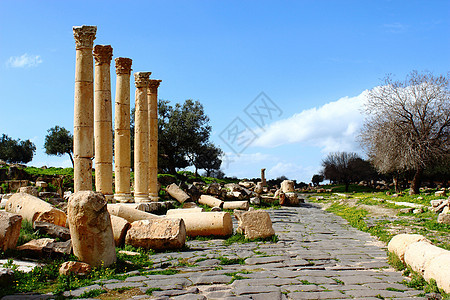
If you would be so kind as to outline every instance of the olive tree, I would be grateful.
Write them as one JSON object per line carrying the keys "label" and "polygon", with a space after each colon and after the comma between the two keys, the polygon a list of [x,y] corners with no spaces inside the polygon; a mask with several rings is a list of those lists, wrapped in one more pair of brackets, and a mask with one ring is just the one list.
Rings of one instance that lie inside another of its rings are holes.
{"label": "olive tree", "polygon": [[72,134],[68,130],[63,127],[56,126],[51,128],[47,131],[48,133],[45,138],[44,147],[46,154],[51,155],[61,156],[65,154],[68,154],[72,163],[72,167],[74,164],[72,153],[73,153],[73,138]]}
{"label": "olive tree", "polygon": [[364,106],[366,118],[360,134],[360,142],[367,152],[372,162],[379,172],[397,174],[408,171],[415,173],[410,188],[410,193],[415,194],[419,193],[422,176],[426,169],[448,159],[450,147],[450,110],[449,83],[448,76],[441,75],[437,76],[430,73],[420,73],[414,70],[402,81],[395,80],[390,76],[386,77],[383,85],[376,87],[369,91],[367,101]]}

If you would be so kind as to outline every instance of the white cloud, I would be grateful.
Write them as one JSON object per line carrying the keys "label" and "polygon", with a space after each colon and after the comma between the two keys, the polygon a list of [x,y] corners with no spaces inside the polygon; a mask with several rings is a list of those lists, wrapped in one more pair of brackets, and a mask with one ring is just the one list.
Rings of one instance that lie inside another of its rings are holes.
{"label": "white cloud", "polygon": [[283,145],[297,143],[303,143],[309,146],[315,146],[320,147],[322,153],[340,151],[356,151],[359,147],[355,140],[364,118],[361,112],[362,105],[366,99],[367,90],[355,97],[345,97],[333,102],[328,103],[318,108],[314,108],[305,110],[286,119],[275,122],[271,124],[263,131],[258,131],[259,136],[251,146],[272,147],[277,147]]}
{"label": "white cloud", "polygon": [[409,26],[401,23],[395,22],[397,23],[385,24],[383,26],[387,32],[396,34],[398,33],[402,33],[407,31],[408,27]]}
{"label": "white cloud", "polygon": [[301,181],[303,180],[308,183],[310,179],[309,179],[316,170],[316,167],[309,166],[305,167],[304,166],[289,162],[290,163],[284,162],[280,162],[267,170],[267,178],[277,178],[281,176],[285,176],[290,179]]}
{"label": "white cloud", "polygon": [[11,67],[14,68],[20,68],[35,67],[42,63],[43,61],[39,55],[30,55],[26,53],[20,56],[13,56],[9,58],[6,64]]}

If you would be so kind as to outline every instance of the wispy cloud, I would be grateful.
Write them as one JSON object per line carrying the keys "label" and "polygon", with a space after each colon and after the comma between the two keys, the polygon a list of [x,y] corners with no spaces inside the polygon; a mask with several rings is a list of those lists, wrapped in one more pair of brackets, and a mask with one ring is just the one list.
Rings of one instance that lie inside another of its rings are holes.
{"label": "wispy cloud", "polygon": [[17,68],[23,68],[36,67],[43,62],[43,61],[39,55],[30,55],[26,53],[20,56],[11,56],[6,63],[8,67]]}
{"label": "wispy cloud", "polygon": [[366,99],[367,92],[366,91],[355,97],[345,97],[333,102],[328,103],[320,107],[305,110],[286,119],[275,122],[268,126],[265,131],[258,132],[259,136],[251,146],[272,147],[276,147],[288,144],[299,143],[303,143],[307,145],[319,147],[323,153],[338,151],[356,151],[358,147],[355,138],[358,133],[364,118],[361,112],[362,105]]}
{"label": "wispy cloud", "polygon": [[409,26],[407,25],[396,22],[397,23],[384,24],[383,26],[387,32],[392,33],[401,33],[406,32]]}

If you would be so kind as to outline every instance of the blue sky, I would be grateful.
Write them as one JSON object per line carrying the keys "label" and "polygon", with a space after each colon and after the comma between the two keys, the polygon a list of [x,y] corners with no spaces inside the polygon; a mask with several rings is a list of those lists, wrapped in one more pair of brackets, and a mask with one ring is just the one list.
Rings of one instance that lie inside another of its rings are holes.
{"label": "blue sky", "polygon": [[[159,97],[175,103],[190,99],[199,100],[204,106],[213,127],[212,138],[227,154],[223,169],[228,176],[258,177],[260,168],[265,167],[269,178],[285,175],[293,179],[309,182],[313,174],[319,170],[321,161],[330,151],[356,151],[362,154],[355,139],[363,119],[359,111],[364,100],[364,91],[379,85],[386,74],[391,73],[400,79],[413,70],[427,70],[437,74],[448,73],[450,63],[450,1],[187,1],[40,1],[0,0],[0,132],[15,138],[30,139],[38,146],[32,165],[70,166],[69,158],[44,155],[43,144],[47,129],[59,125],[72,130],[75,50],[72,25],[98,25],[96,44],[112,44],[114,57],[129,57],[133,59],[133,71],[153,71],[152,78],[163,80],[159,90]],[[244,112],[262,92],[280,109],[260,125]],[[227,131],[237,118],[246,124],[253,134],[245,150],[238,149],[236,154],[227,144]],[[115,78],[112,66],[112,93],[114,98]]]}

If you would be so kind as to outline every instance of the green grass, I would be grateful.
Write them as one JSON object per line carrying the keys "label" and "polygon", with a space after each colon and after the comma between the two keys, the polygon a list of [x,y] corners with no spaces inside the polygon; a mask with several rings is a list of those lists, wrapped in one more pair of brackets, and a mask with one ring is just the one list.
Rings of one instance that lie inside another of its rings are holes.
{"label": "green grass", "polygon": [[388,262],[395,270],[400,271],[406,269],[406,266],[402,261],[396,254],[392,252],[388,252]]}
{"label": "green grass", "polygon": [[94,290],[87,291],[82,294],[78,297],[75,298],[94,298],[104,293],[106,293],[106,291],[102,289],[92,289]]}
{"label": "green grass", "polygon": [[237,264],[244,265],[245,263],[245,258],[233,258],[223,257],[221,256],[216,258],[220,260],[220,265],[232,265]]}
{"label": "green grass", "polygon": [[367,232],[377,237],[382,241],[387,243],[392,237],[392,234],[388,232],[382,224],[377,224],[373,226],[368,226],[364,218],[368,215],[368,211],[358,208],[348,206],[343,204],[334,203],[326,210],[334,213],[339,216],[340,216],[348,221],[352,227],[354,227],[362,231]]}
{"label": "green grass", "polygon": [[235,234],[224,241],[224,245],[226,245],[228,246],[234,243],[241,243],[260,242],[268,242],[277,243],[278,241],[278,236],[276,235],[266,238],[248,239],[244,236],[246,235],[235,233],[237,234]]}
{"label": "green grass", "polygon": [[162,291],[162,289],[160,288],[156,288],[155,287],[147,289],[145,293],[150,296],[151,296],[154,291]]}

